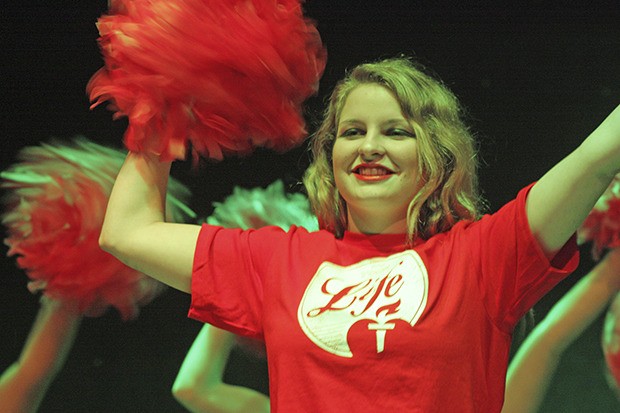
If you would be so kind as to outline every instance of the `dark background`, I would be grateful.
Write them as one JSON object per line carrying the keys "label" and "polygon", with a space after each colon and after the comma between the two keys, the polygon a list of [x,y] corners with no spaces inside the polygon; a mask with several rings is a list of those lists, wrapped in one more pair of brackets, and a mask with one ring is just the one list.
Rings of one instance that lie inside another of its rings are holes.
{"label": "dark background", "polygon": [[[583,3],[572,1],[526,5],[497,6],[497,2],[464,2],[453,5],[430,1],[308,1],[306,5],[307,14],[316,20],[330,56],[319,95],[308,102],[309,120],[321,113],[325,96],[346,68],[365,60],[404,54],[416,56],[451,87],[470,111],[471,125],[480,138],[482,159],[481,183],[493,211],[513,197],[519,189],[537,178],[577,146],[620,101],[620,4],[616,1]],[[1,169],[15,161],[15,153],[23,146],[36,144],[51,137],[69,138],[80,133],[98,142],[120,147],[125,122],[111,120],[111,113],[102,108],[90,111],[84,88],[90,76],[103,64],[97,47],[95,21],[106,9],[106,1],[38,2],[30,0],[18,5],[4,4],[0,10],[1,82]],[[85,320],[66,366],[53,385],[40,412],[184,412],[172,398],[169,390],[184,356],[201,325],[186,318],[189,296],[170,290],[143,310],[138,320],[124,324],[113,311],[100,318]],[[194,196],[192,206],[202,217],[211,213],[211,202],[222,200],[237,185],[245,187],[264,186],[281,177],[289,185],[298,181],[309,159],[303,146],[282,156],[259,150],[253,157],[210,164],[197,173],[181,162],[172,173],[192,189]],[[601,317],[565,354],[541,412],[615,412],[619,406],[604,380],[600,341]],[[17,358],[38,308],[38,301],[25,290],[26,276],[15,268],[13,258],[0,259],[0,371]],[[581,267],[536,306],[537,318],[541,319],[555,301],[592,267],[588,246],[584,246]],[[243,380],[246,360],[240,358],[230,371],[231,380]]]}

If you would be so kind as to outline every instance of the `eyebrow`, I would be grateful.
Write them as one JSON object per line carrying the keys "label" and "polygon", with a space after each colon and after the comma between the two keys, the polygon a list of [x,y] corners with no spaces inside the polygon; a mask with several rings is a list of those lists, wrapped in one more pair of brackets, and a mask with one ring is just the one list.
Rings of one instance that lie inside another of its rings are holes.
{"label": "eyebrow", "polygon": [[[403,118],[395,118],[391,119],[386,120],[388,121],[382,122],[382,125],[401,125],[411,126],[407,119]],[[364,122],[354,118],[352,119],[347,119],[343,120],[338,123],[338,127],[343,124],[364,124]]]}

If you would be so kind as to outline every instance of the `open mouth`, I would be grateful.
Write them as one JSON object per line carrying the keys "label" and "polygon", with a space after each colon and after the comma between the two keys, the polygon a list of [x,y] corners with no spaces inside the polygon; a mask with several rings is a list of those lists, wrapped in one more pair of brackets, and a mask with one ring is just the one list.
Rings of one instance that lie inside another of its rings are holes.
{"label": "open mouth", "polygon": [[394,171],[379,165],[367,165],[362,164],[353,168],[352,173],[359,179],[365,181],[380,181],[388,178],[395,173]]}
{"label": "open mouth", "polygon": [[382,166],[372,165],[374,166],[359,165],[354,168],[352,172],[357,175],[367,177],[380,176],[378,177],[394,174],[394,172]]}

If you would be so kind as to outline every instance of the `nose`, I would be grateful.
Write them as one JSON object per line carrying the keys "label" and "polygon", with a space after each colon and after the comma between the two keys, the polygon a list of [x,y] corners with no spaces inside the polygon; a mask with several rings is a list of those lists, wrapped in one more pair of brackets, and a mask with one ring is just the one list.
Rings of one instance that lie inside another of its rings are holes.
{"label": "nose", "polygon": [[373,131],[369,130],[366,134],[361,142],[359,147],[358,152],[362,160],[368,161],[375,160],[381,157],[385,154],[385,150],[381,133],[377,131]]}

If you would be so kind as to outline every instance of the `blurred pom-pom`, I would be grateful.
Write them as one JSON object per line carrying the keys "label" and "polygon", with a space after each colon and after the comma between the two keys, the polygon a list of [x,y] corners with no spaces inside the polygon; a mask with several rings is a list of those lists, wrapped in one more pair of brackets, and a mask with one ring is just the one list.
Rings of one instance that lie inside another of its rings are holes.
{"label": "blurred pom-pom", "polygon": [[254,229],[266,226],[278,226],[287,231],[291,225],[303,227],[310,231],[318,230],[318,223],[316,218],[311,212],[308,200],[302,193],[285,193],[283,181],[277,180],[266,188],[244,189],[236,186],[233,190],[233,194],[227,197],[224,202],[215,202],[213,214],[206,219],[207,223],[230,228]]}
{"label": "blurred pom-pom", "polygon": [[599,260],[604,250],[615,248],[620,246],[620,177],[616,176],[603,194],[598,200],[594,207],[582,225],[577,231],[578,243],[581,244],[588,242],[592,242],[592,255],[595,260]]}
{"label": "blurred pom-pom", "polygon": [[610,374],[615,382],[614,384],[617,389],[620,389],[620,293],[618,293],[613,301],[606,314],[602,336],[602,347],[608,369]]}
{"label": "blurred pom-pom", "polygon": [[326,53],[314,23],[304,17],[300,0],[110,0],[109,14],[98,19],[99,41],[105,64],[90,80],[87,89],[94,107],[108,100],[116,118],[126,116],[130,122],[125,137],[125,144],[131,151],[156,153],[166,160],[185,159],[189,146],[195,159],[199,155],[217,160],[228,154],[248,154],[254,147],[261,146],[283,151],[301,143],[306,134],[301,104],[316,91],[325,65]]}
{"label": "blurred pom-pom", "polygon": [[[53,298],[74,301],[85,315],[100,314],[109,306],[117,308],[124,319],[134,318],[138,313],[139,306],[146,304],[163,290],[164,285],[126,266],[111,255],[99,249],[98,239],[112,185],[125,157],[124,152],[102,146],[78,136],[70,144],[57,141],[23,148],[18,155],[20,161],[1,173],[0,187],[4,190],[2,222],[8,230],[4,242],[9,247],[8,256],[16,256],[17,265],[26,272],[31,281],[27,287],[33,292],[41,291]],[[183,202],[190,196],[189,190],[172,179],[169,189],[168,204],[169,220],[182,221],[194,214]]]}

